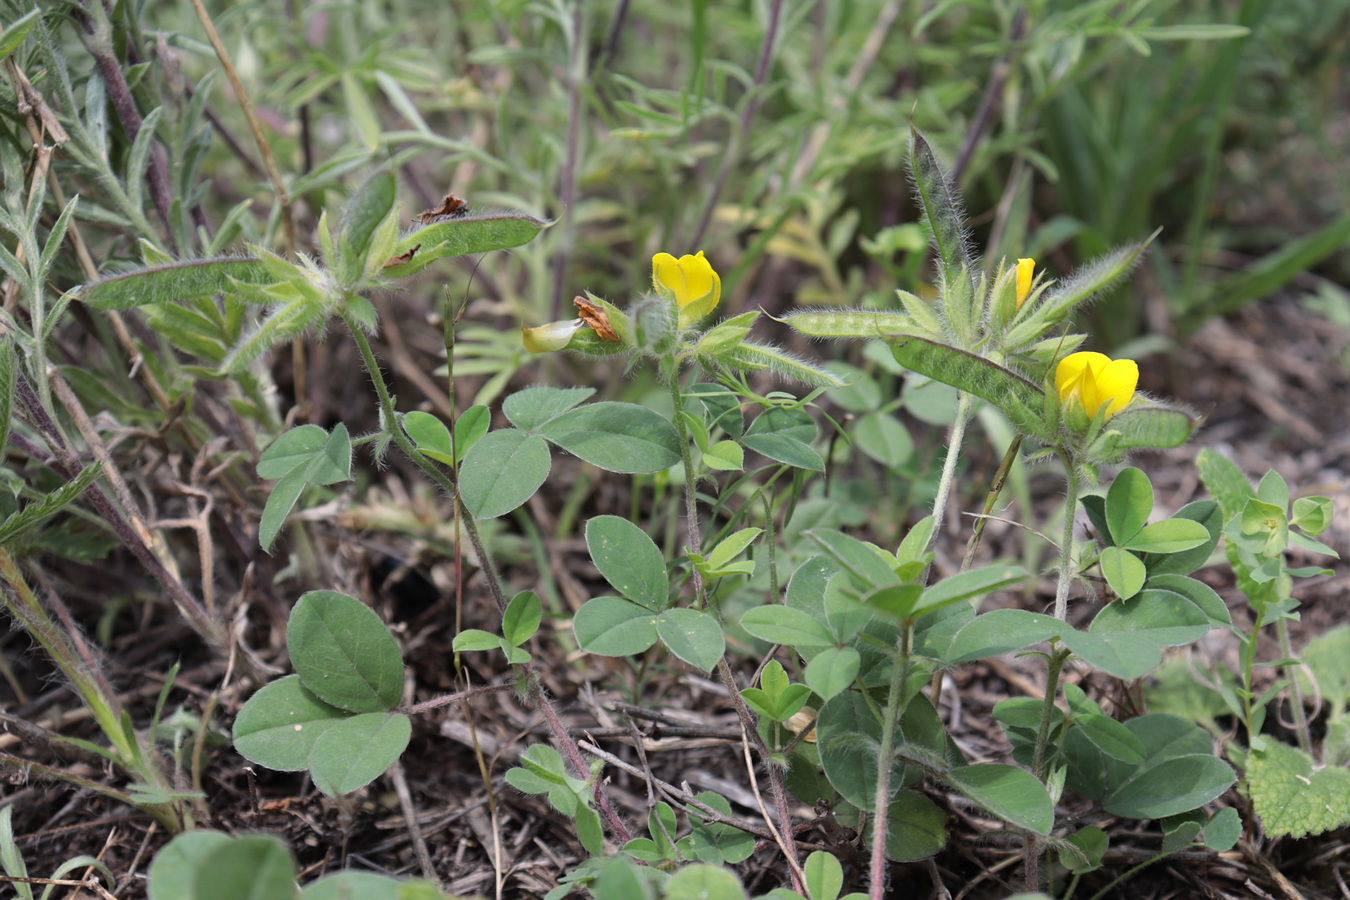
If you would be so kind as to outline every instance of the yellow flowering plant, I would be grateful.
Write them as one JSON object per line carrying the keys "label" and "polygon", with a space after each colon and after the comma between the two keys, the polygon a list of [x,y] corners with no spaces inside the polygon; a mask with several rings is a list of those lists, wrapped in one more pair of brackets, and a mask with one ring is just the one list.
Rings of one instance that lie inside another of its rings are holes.
{"label": "yellow flowering plant", "polygon": [[660,251],[651,258],[653,292],[636,299],[626,310],[588,292],[574,300],[579,318],[522,328],[522,343],[528,351],[539,353],[566,350],[596,356],[628,352],[655,358],[664,377],[671,380],[685,365],[694,364],[723,373],[767,371],[818,387],[836,387],[842,383],[829,372],[776,346],[751,340],[748,334],[760,314],[757,310],[731,317],[704,331],[697,327],[720,303],[722,292],[721,278],[703,251],[679,257]]}

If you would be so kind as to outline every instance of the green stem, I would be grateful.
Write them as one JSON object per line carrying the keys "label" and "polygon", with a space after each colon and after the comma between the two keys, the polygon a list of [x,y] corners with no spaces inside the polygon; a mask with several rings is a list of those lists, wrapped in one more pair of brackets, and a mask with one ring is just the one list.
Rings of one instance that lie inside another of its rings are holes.
{"label": "green stem", "polygon": [[1061,648],[1053,651],[1049,657],[1046,688],[1033,756],[1033,772],[1039,780],[1044,781],[1045,771],[1045,758],[1058,688],[1059,678],[1064,664],[1071,654],[1070,650]]}
{"label": "green stem", "polygon": [[360,326],[344,317],[344,321],[362,357],[364,365],[378,395],[384,429],[407,458],[453,499],[460,512],[463,528],[469,539],[499,612],[505,613],[507,602],[499,574],[481,539],[473,516],[464,505],[453,479],[418,451],[399,425],[394,402],[369,342]]}
{"label": "green stem", "polygon": [[[682,390],[677,373],[670,380],[671,395],[674,406],[674,420],[677,431],[684,474],[684,496],[690,551],[696,553],[701,552],[701,532],[697,509],[696,480],[689,435],[684,419],[684,408]],[[691,566],[694,591],[694,609],[701,609],[705,604],[703,577],[696,567]]]}
{"label": "green stem", "polygon": [[[1312,755],[1312,747],[1309,732],[1309,727],[1305,713],[1302,692],[1298,678],[1298,664],[1294,666],[1285,666],[1284,670],[1289,679],[1293,702],[1293,715],[1296,734],[1300,748],[1308,755]],[[1280,643],[1282,658],[1287,659],[1296,658],[1293,652],[1286,619],[1281,617],[1276,623],[1277,634]]]}
{"label": "green stem", "polygon": [[1066,452],[1061,452],[1066,474],[1066,487],[1065,518],[1060,548],[1060,559],[1054,616],[1061,621],[1067,621],[1067,605],[1070,588],[1074,577],[1072,569],[1073,561],[1073,535],[1081,476],[1071,455]]}
{"label": "green stem", "polygon": [[949,496],[955,479],[955,472],[966,427],[969,421],[973,395],[963,391],[958,393],[958,403],[956,417],[951,427],[944,464],[933,506],[934,523],[928,546],[931,547],[941,531]]}
{"label": "green stem", "polygon": [[903,696],[910,663],[913,628],[907,623],[903,628],[896,657],[893,661],[893,670],[883,719],[880,745],[877,758],[879,762],[872,823],[873,833],[869,871],[869,900],[881,900],[885,896],[886,868],[886,840],[888,832],[888,810],[891,791],[890,780],[895,735],[904,704]]}

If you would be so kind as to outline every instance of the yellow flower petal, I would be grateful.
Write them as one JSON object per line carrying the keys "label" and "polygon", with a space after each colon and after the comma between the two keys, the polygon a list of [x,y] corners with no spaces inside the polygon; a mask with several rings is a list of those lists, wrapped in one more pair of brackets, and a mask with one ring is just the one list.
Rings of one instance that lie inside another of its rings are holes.
{"label": "yellow flower petal", "polygon": [[1033,281],[1035,261],[1030,258],[1022,258],[1017,261],[1016,272],[1016,287],[1015,292],[1016,304],[1019,309],[1029,295]]}
{"label": "yellow flower petal", "polygon": [[1133,360],[1123,359],[1113,361],[1103,354],[1086,351],[1072,354],[1060,362],[1056,370],[1055,388],[1063,404],[1073,400],[1090,416],[1094,416],[1103,405],[1107,405],[1106,418],[1110,418],[1126,408],[1133,398],[1138,380],[1138,366]]}
{"label": "yellow flower petal", "polygon": [[1065,400],[1081,383],[1083,373],[1088,369],[1090,362],[1100,367],[1111,361],[1103,354],[1087,351],[1081,351],[1072,354],[1060,361],[1056,369],[1055,386],[1061,400]]}
{"label": "yellow flower petal", "polygon": [[677,260],[669,253],[658,253],[653,258],[653,287],[663,286],[673,293],[678,304],[682,308],[711,295],[714,299],[707,305],[711,310],[720,298],[720,279],[704,255],[703,250],[694,255],[684,255]]}
{"label": "yellow flower petal", "polygon": [[1128,359],[1121,359],[1110,362],[1094,373],[1094,377],[1098,400],[1097,409],[1104,402],[1109,402],[1107,418],[1114,416],[1125,408],[1133,398],[1138,381],[1139,373],[1137,363]]}

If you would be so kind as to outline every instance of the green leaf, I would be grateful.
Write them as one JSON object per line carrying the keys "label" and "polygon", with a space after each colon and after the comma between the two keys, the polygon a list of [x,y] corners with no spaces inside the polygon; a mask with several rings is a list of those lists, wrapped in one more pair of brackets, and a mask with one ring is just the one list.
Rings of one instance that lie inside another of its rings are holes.
{"label": "green leaf", "polygon": [[766,457],[785,464],[810,471],[824,471],[824,463],[820,456],[810,445],[816,434],[815,422],[803,410],[774,407],[764,411],[753,421],[741,441],[745,447]]}
{"label": "green leaf", "polygon": [[490,410],[485,405],[476,405],[468,408],[455,419],[454,428],[454,436],[456,456],[456,462],[462,461],[468,450],[487,433],[491,417]]}
{"label": "green leaf", "polygon": [[964,662],[1018,651],[1073,630],[1070,626],[1054,617],[1015,609],[999,609],[978,615],[954,636],[945,661],[952,663]]}
{"label": "green leaf", "polygon": [[547,477],[551,466],[551,457],[546,443],[541,437],[513,428],[506,428],[487,434],[465,454],[459,482],[462,500],[472,513],[481,518],[493,518],[514,510],[532,497]]}
{"label": "green leaf", "polygon": [[520,246],[527,243],[550,224],[523,213],[492,213],[432,222],[415,229],[403,237],[394,248],[393,256],[402,255],[414,247],[420,247],[410,262],[384,270],[389,277],[402,277],[418,272],[437,259],[481,253]]}
{"label": "green leaf", "polygon": [[[887,809],[886,823],[887,835],[885,846],[887,858],[901,863],[931,858],[945,846],[947,838],[947,813],[926,795],[913,790],[901,790],[893,798]],[[870,817],[865,834],[868,841],[877,818]],[[865,895],[853,893],[845,896],[842,900],[862,900]]]}
{"label": "green leaf", "polygon": [[1213,738],[1200,727],[1177,716],[1155,713],[1130,719],[1123,724],[1141,741],[1146,759],[1137,767],[1107,766],[1103,780],[1084,786],[1084,792],[1090,797],[1103,799],[1106,811],[1130,818],[1160,818],[1197,809],[1219,796],[1234,783],[1233,772],[1227,764],[1213,755]]}
{"label": "green leaf", "polygon": [[888,413],[874,412],[859,417],[854,430],[854,438],[859,448],[872,459],[889,468],[896,469],[903,465],[913,455],[914,445],[907,428],[894,416]]}
{"label": "green leaf", "polygon": [[837,900],[843,885],[843,869],[837,857],[825,851],[815,851],[810,854],[802,868],[805,876],[807,890],[812,900]]}
{"label": "green leaf", "polygon": [[1204,827],[1203,840],[1207,848],[1217,853],[1223,853],[1232,848],[1241,837],[1242,823],[1237,808],[1226,807],[1217,812]]}
{"label": "green leaf", "polygon": [[1183,575],[1156,575],[1149,578],[1146,587],[1151,590],[1159,590],[1176,594],[1188,600],[1203,612],[1213,627],[1224,627],[1231,624],[1231,619],[1224,601],[1213,589],[1201,582]]}
{"label": "green leaf", "polygon": [[399,900],[410,900],[405,889],[415,884],[430,886],[430,892],[422,896],[436,900],[445,896],[439,890],[425,882],[410,882],[370,872],[345,870],[332,873],[308,885],[301,891],[299,900]]}
{"label": "green leaf", "polygon": [[1204,525],[1198,522],[1182,518],[1170,518],[1143,527],[1140,531],[1130,538],[1118,543],[1134,551],[1166,554],[1183,552],[1203,545],[1210,541],[1210,533]]}
{"label": "green leaf", "polygon": [[762,528],[750,527],[738,530],[724,539],[708,554],[707,561],[708,566],[711,570],[716,571],[724,568],[749,547],[759,535],[764,532]]}
{"label": "green leaf", "polygon": [[73,479],[64,483],[53,492],[27,504],[23,509],[8,516],[0,524],[0,543],[10,542],[23,535],[54,514],[77,500],[94,482],[102,471],[102,462],[96,461],[79,471]]}
{"label": "green leaf", "polygon": [[931,147],[921,134],[911,127],[911,137],[909,159],[911,174],[922,208],[924,220],[940,262],[943,281],[948,285],[955,280],[958,271],[972,269],[972,260],[964,224],[965,211],[954,186],[939,164]]}
{"label": "green leaf", "polygon": [[249,836],[234,839],[205,855],[198,867],[193,881],[192,900],[294,900],[296,871],[294,862],[288,849],[280,839],[272,836]]}
{"label": "green leaf", "polygon": [[[816,722],[817,744],[822,767],[831,785],[850,803],[862,810],[874,809],[880,765],[879,759],[882,727],[878,711],[859,691],[845,691],[824,703]],[[941,747],[934,748],[932,737],[944,743],[940,723],[927,699],[914,698],[902,715],[899,738],[942,758]],[[923,779],[924,771],[917,766],[907,765],[896,756],[890,762],[890,787],[893,798],[905,787]]]}
{"label": "green leaf", "polygon": [[1310,639],[1299,654],[1306,671],[1300,670],[1298,676],[1302,690],[1306,693],[1317,692],[1329,704],[1331,721],[1335,721],[1344,717],[1350,704],[1350,626],[1340,625]]}
{"label": "green leaf", "polygon": [[827,701],[845,690],[854,682],[860,669],[861,657],[858,651],[852,647],[828,647],[813,657],[807,665],[804,677],[807,684],[822,700]]}
{"label": "green leaf", "polygon": [[1123,546],[1143,528],[1153,510],[1154,493],[1148,477],[1138,468],[1128,467],[1119,472],[1109,488],[1105,501],[1105,516],[1112,544]]}
{"label": "green leaf", "polygon": [[699,339],[695,348],[695,353],[714,356],[735,346],[747,337],[754,323],[761,313],[755,310],[724,320],[703,334]]}
{"label": "green leaf", "polygon": [[605,401],[584,406],[559,415],[539,427],[538,434],[578,457],[607,471],[629,474],[653,473],[671,466],[680,461],[680,447],[677,433],[672,423],[651,409],[633,404]]}
{"label": "green leaf", "polygon": [[1254,749],[1248,756],[1246,778],[1253,805],[1260,818],[1264,832],[1271,837],[1286,835],[1296,838],[1317,834],[1350,824],[1350,769],[1342,767],[1315,768],[1311,758],[1299,750],[1270,739],[1261,750]]}
{"label": "green leaf", "polygon": [[1211,500],[1190,502],[1175,513],[1172,519],[1187,519],[1200,523],[1206,530],[1208,536],[1204,543],[1189,550],[1166,554],[1160,553],[1147,556],[1145,561],[1151,575],[1188,575],[1205,564],[1222,538],[1223,514],[1219,504]]}
{"label": "green leaf", "polygon": [[669,601],[669,581],[662,554],[650,537],[634,523],[616,516],[599,516],[587,521],[585,532],[586,543],[592,559],[600,573],[621,595],[652,611],[664,609]]}
{"label": "green leaf", "polygon": [[744,469],[744,452],[741,445],[731,440],[722,440],[710,446],[702,455],[702,463],[709,469],[717,471],[740,471]]}
{"label": "green leaf", "polygon": [[503,636],[510,645],[518,647],[531,638],[537,631],[542,617],[542,607],[540,599],[533,591],[525,590],[516,594],[508,604],[503,617]]}
{"label": "green leaf", "polygon": [[727,868],[695,863],[685,866],[677,871],[666,884],[664,890],[664,900],[745,900],[746,894],[735,874]]}
{"label": "green leaf", "polygon": [[947,776],[952,785],[961,793],[1005,821],[1039,835],[1048,835],[1053,825],[1054,815],[1053,806],[1044,785],[1029,772],[1016,766],[1000,764],[981,764],[951,769]]}
{"label": "green leaf", "polygon": [[[367,257],[372,249],[374,234],[394,209],[396,189],[394,176],[387,171],[374,174],[362,184],[348,202],[339,227],[338,239],[341,250],[335,267],[341,284],[354,287],[371,267]],[[388,259],[378,259],[373,267],[377,270]]]}
{"label": "green leaf", "polygon": [[741,627],[754,636],[766,641],[797,649],[833,646],[839,643],[826,627],[807,613],[792,607],[770,604],[748,610],[741,618]]}
{"label": "green leaf", "polygon": [[440,419],[426,412],[412,411],[401,416],[404,431],[413,442],[419,451],[430,458],[449,466],[455,465],[455,456],[450,431]]}
{"label": "green leaf", "polygon": [[573,629],[579,645],[588,652],[604,656],[627,656],[645,652],[657,639],[656,616],[651,611],[622,598],[612,597],[601,597],[586,601],[573,617]]}
{"label": "green leaf", "polygon": [[725,651],[725,642],[722,628],[714,617],[703,611],[684,608],[671,608],[660,614],[655,621],[656,632],[663,643],[675,656],[703,672],[709,672],[715,667]]}
{"label": "green leaf", "polygon": [[401,713],[378,712],[362,714],[343,719],[325,731],[315,743],[310,759],[310,772],[316,786],[325,794],[333,796],[352,792],[368,784],[392,766],[407,747],[411,734],[411,720]]}
{"label": "green leaf", "polygon": [[1031,410],[1040,410],[1044,404],[1044,393],[1040,386],[1011,370],[982,357],[948,345],[917,337],[911,337],[894,341],[892,351],[896,360],[908,369],[977,396],[1007,411],[1011,399]]}
{"label": "green leaf", "polygon": [[302,471],[305,482],[317,484],[328,484],[350,480],[351,458],[351,443],[346,424],[338,422],[331,434],[314,425],[299,426],[278,436],[263,453],[257,467],[258,476],[275,480],[295,471]]}
{"label": "green leaf", "polygon": [[31,32],[38,22],[41,14],[41,7],[36,7],[27,13],[6,25],[0,33],[0,62],[8,58]]}
{"label": "green leaf", "polygon": [[271,281],[260,259],[243,257],[183,261],[116,275],[88,284],[78,291],[78,299],[98,308],[121,309],[153,303],[171,303],[224,293],[232,293],[235,282],[263,284]]}
{"label": "green leaf", "polygon": [[1334,508],[1331,500],[1326,497],[1318,496],[1314,497],[1302,497],[1294,500],[1290,524],[1300,529],[1306,534],[1314,537],[1320,534],[1330,526]]}
{"label": "green leaf", "polygon": [[1085,826],[1065,839],[1077,849],[1077,854],[1070,854],[1061,849],[1059,856],[1061,864],[1073,874],[1083,874],[1100,867],[1103,856],[1109,845],[1109,839],[1105,831],[1096,826]]}
{"label": "green leaf", "polygon": [[1132,598],[1143,588],[1147,575],[1147,570],[1143,561],[1133,553],[1118,546],[1110,546],[1103,549],[1099,559],[1099,565],[1108,584],[1118,597],[1125,601]]}
{"label": "green leaf", "polygon": [[263,550],[270,553],[276,537],[290,512],[294,507],[304,489],[308,484],[303,469],[296,469],[281,477],[272,488],[260,517],[258,541]]}
{"label": "green leaf", "polygon": [[1202,448],[1197,455],[1196,465],[1201,478],[1210,494],[1219,504],[1223,511],[1223,520],[1228,521],[1240,512],[1248,499],[1254,496],[1254,491],[1249,481],[1237,466],[1217,451],[1210,448]]}
{"label": "green leaf", "polygon": [[1148,632],[1136,633],[1125,631],[1082,632],[1067,627],[1061,635],[1064,645],[1080,656],[1091,665],[1117,678],[1128,680],[1144,676],[1161,662],[1161,648]]}
{"label": "green leaf", "polygon": [[916,607],[916,611],[932,611],[962,600],[973,600],[992,592],[1018,583],[1029,577],[1029,573],[1020,566],[992,566],[948,576],[924,591],[922,598]]}
{"label": "green leaf", "polygon": [[1090,714],[1078,716],[1074,723],[1084,738],[1101,752],[1112,759],[1130,766],[1136,766],[1144,762],[1145,750],[1141,741],[1125,725],[1105,715],[1099,714]]}
{"label": "green leaf", "polygon": [[452,650],[457,653],[503,649],[503,639],[497,635],[480,629],[465,629],[456,634],[452,642]]}
{"label": "green leaf", "polygon": [[569,388],[565,389],[546,386],[537,386],[514,392],[503,401],[502,408],[504,414],[513,425],[525,431],[536,431],[545,424],[585,401],[595,393],[595,388]]}
{"label": "green leaf", "polygon": [[294,668],[306,687],[326,703],[356,713],[387,711],[399,705],[403,693],[404,667],[397,643],[377,614],[354,597],[334,591],[320,590],[304,594],[292,609],[287,630],[287,644]]}
{"label": "green leaf", "polygon": [[800,333],[813,337],[844,339],[853,338],[857,339],[891,337],[902,334],[918,333],[929,330],[918,326],[913,318],[906,313],[868,310],[808,310],[788,314],[782,321]]}
{"label": "green leaf", "polygon": [[316,741],[331,726],[347,716],[345,712],[324,702],[303,686],[299,676],[291,675],[270,683],[253,694],[240,710],[233,727],[234,748],[243,756],[251,761],[278,771],[300,771],[308,768],[310,754]]}
{"label": "green leaf", "polygon": [[148,900],[195,900],[194,881],[198,869],[209,855],[232,842],[234,838],[219,831],[200,830],[185,832],[177,835],[155,855],[148,869]]}

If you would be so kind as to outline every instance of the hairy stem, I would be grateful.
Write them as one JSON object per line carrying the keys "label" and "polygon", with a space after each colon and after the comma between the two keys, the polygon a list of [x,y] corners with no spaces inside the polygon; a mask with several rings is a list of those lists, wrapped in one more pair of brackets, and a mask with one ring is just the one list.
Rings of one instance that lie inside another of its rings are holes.
{"label": "hairy stem", "polygon": [[910,665],[913,628],[907,623],[903,629],[895,658],[892,662],[893,670],[883,718],[880,746],[878,752],[878,771],[872,823],[873,832],[869,870],[869,900],[882,900],[885,895],[887,867],[886,842],[888,831],[888,811],[891,792],[890,778],[894,752],[894,737],[904,705],[904,691]]}
{"label": "hairy stem", "polygon": [[929,542],[930,549],[941,532],[949,497],[955,478],[955,469],[959,458],[965,430],[969,421],[972,404],[972,396],[966,392],[959,392],[956,418],[952,425],[947,445],[947,452],[939,482],[933,508],[934,523]]}
{"label": "hairy stem", "polygon": [[1066,622],[1068,597],[1074,576],[1073,567],[1073,536],[1081,475],[1071,455],[1062,454],[1066,475],[1066,485],[1065,518],[1060,547],[1060,560],[1054,614],[1057,619]]}
{"label": "hairy stem", "polygon": [[[671,377],[670,387],[674,410],[674,416],[684,473],[684,497],[690,551],[697,553],[702,551],[701,532],[697,509],[696,474],[693,463],[689,434],[685,423],[683,396],[678,376]],[[699,609],[705,606],[704,586],[701,572],[691,564],[691,578],[694,590],[693,608]]]}

